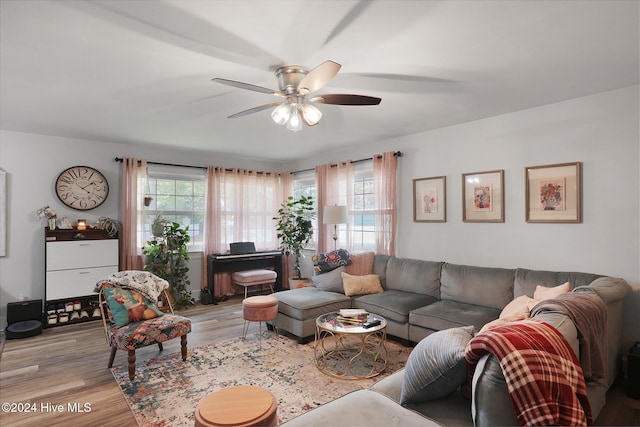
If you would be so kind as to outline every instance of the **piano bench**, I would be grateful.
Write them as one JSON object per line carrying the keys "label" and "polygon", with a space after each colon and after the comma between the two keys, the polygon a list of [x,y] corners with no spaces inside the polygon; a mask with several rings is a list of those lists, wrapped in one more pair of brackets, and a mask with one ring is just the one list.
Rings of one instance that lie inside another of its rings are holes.
{"label": "piano bench", "polygon": [[276,283],[277,275],[275,271],[264,269],[257,269],[255,270],[240,271],[232,274],[232,282],[237,285],[244,287],[244,297],[246,300],[248,287],[267,284],[269,285],[272,293],[274,293],[273,285]]}

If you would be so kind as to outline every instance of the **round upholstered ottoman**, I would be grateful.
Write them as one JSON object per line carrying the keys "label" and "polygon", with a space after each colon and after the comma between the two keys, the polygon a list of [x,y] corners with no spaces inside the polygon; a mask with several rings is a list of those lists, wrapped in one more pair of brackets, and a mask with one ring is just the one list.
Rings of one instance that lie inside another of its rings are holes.
{"label": "round upholstered ottoman", "polygon": [[[262,322],[276,319],[278,315],[278,299],[272,296],[255,296],[244,299],[242,304],[244,324],[243,333],[243,338],[246,338],[248,326],[250,321],[259,322],[260,332],[259,331],[260,339],[260,347],[261,349],[262,326]],[[277,335],[277,328],[274,326],[276,333]]]}
{"label": "round upholstered ottoman", "polygon": [[195,412],[195,427],[235,427],[266,426],[271,427],[277,425],[277,402],[272,393],[265,389],[254,386],[237,386],[223,389],[209,395],[200,402]]}

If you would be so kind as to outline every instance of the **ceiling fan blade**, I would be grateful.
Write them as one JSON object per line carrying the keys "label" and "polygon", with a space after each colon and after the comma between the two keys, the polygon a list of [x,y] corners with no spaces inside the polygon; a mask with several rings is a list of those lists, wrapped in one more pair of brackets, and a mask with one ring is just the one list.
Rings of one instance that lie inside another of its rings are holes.
{"label": "ceiling fan blade", "polygon": [[342,66],[334,61],[329,60],[324,62],[307,73],[307,75],[302,79],[298,85],[298,92],[302,94],[313,92],[321,88],[334,78]]}
{"label": "ceiling fan blade", "polygon": [[254,91],[267,94],[279,96],[285,96],[281,92],[277,91],[267,88],[259,86],[237,81],[219,78],[213,78],[212,81],[218,83],[224,84],[238,88]]}
{"label": "ceiling fan blade", "polygon": [[347,94],[324,94],[310,99],[310,101],[315,102],[327,104],[342,105],[350,105],[354,106],[365,105],[377,105],[381,103],[381,98],[361,95]]}
{"label": "ceiling fan blade", "polygon": [[226,118],[236,118],[241,117],[268,109],[272,107],[274,107],[281,104],[281,102],[274,102],[272,103],[266,104],[242,111],[231,115]]}

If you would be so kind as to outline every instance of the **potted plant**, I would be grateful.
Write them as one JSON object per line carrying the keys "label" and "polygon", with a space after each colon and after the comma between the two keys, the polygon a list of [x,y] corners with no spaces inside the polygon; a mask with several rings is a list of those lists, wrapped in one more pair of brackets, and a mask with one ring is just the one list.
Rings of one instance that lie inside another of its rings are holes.
{"label": "potted plant", "polygon": [[147,246],[144,250],[144,254],[147,255],[147,262],[144,267],[144,269],[166,280],[170,283],[171,294],[175,302],[178,307],[185,308],[196,303],[189,288],[190,281],[188,277],[188,273],[189,269],[188,265],[189,257],[187,243],[191,240],[188,231],[188,226],[182,228],[180,224],[175,222],[171,223],[163,219],[163,231],[160,236],[156,236],[151,240],[147,242]]}
{"label": "potted plant", "polygon": [[273,218],[277,223],[277,237],[281,242],[281,248],[286,256],[293,255],[294,259],[293,265],[295,273],[295,277],[289,279],[291,289],[297,287],[296,282],[309,280],[302,278],[299,261],[303,250],[311,239],[313,232],[312,228],[313,210],[313,201],[312,197],[302,196],[297,200],[291,196],[283,203],[278,211],[278,216]]}
{"label": "potted plant", "polygon": [[161,214],[158,214],[155,218],[151,226],[151,230],[154,237],[159,237],[163,236],[165,227],[168,221],[167,220],[163,218]]}

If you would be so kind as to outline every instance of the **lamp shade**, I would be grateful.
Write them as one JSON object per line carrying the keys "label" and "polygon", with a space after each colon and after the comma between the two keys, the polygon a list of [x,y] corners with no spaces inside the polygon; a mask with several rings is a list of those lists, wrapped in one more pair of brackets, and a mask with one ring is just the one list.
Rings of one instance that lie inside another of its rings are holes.
{"label": "lamp shade", "polygon": [[348,213],[346,205],[334,205],[332,206],[325,206],[323,212],[323,224],[341,224],[348,223]]}

